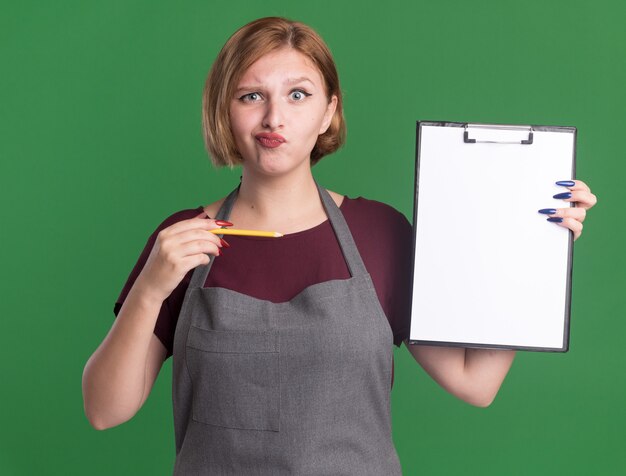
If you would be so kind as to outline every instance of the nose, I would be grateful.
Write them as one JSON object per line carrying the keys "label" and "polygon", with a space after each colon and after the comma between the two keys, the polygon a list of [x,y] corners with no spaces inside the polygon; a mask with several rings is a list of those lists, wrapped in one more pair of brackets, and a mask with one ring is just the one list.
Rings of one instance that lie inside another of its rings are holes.
{"label": "nose", "polygon": [[278,98],[274,98],[266,102],[266,107],[265,114],[263,120],[263,127],[269,128],[271,130],[275,130],[280,129],[283,125],[284,115],[283,106]]}

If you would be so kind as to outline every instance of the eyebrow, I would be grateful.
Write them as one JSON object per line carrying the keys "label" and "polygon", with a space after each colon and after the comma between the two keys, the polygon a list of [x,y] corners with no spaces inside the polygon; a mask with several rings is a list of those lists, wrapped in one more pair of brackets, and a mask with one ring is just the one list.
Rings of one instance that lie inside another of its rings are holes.
{"label": "eyebrow", "polygon": [[291,78],[286,81],[287,84],[295,84],[303,82],[308,82],[312,84],[314,84],[308,77],[304,76],[303,77],[295,78]]}
{"label": "eyebrow", "polygon": [[[294,78],[290,78],[285,81],[285,84],[297,84],[307,82],[314,86],[314,83],[308,77],[304,76],[302,77]],[[258,90],[264,88],[260,85],[256,84],[251,84],[249,85],[245,85],[237,87],[235,93],[246,90],[247,91],[251,91]]]}

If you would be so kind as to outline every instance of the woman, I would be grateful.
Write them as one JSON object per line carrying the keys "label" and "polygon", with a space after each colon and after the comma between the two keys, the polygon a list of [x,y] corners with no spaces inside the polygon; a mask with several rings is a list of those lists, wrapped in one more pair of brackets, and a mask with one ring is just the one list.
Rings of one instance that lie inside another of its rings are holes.
{"label": "woman", "polygon": [[[242,165],[242,184],[228,197],[200,209],[180,211],[165,220],[150,238],[118,301],[116,323],[85,366],[83,386],[86,413],[94,428],[105,429],[129,420],[146,400],[164,360],[173,354],[173,391],[176,444],[175,474],[401,474],[399,462],[391,439],[389,396],[392,378],[392,342],[399,346],[408,336],[411,229],[405,218],[388,206],[363,199],[351,199],[316,186],[310,167],[342,145],[345,133],[339,82],[331,53],[318,35],[305,25],[278,18],[264,18],[244,26],[229,39],[214,64],[206,84],[203,105],[203,120],[206,145],[216,165]],[[406,345],[418,362],[448,391],[474,405],[487,406],[495,396],[513,360],[514,352]],[[569,190],[577,208],[561,208],[552,215],[579,237],[586,211],[596,200],[585,184],[578,181]],[[228,237],[229,243],[207,231],[234,224],[239,228],[274,230],[287,234],[282,238]]]}

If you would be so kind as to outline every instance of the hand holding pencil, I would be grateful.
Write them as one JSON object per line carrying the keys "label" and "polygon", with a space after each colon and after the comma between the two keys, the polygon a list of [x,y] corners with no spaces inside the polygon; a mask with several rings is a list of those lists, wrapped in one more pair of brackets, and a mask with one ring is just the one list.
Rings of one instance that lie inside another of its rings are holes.
{"label": "hand holding pencil", "polygon": [[221,226],[233,226],[230,222],[208,219],[207,214],[203,212],[193,218],[179,221],[159,230],[149,255],[144,266],[136,280],[133,288],[147,296],[149,300],[161,303],[167,298],[180,283],[188,272],[198,266],[209,264],[211,255],[218,256],[222,254],[222,248],[227,248],[228,244],[216,234],[206,232],[213,230],[219,231]]}

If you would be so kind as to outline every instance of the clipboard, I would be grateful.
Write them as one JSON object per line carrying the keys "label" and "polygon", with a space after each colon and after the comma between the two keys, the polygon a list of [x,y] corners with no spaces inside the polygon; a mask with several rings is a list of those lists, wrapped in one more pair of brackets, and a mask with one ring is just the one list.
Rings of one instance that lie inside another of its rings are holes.
{"label": "clipboard", "polygon": [[417,127],[414,222],[414,236],[412,309],[409,343],[432,345],[539,351],[566,352],[569,347],[573,238],[569,230],[546,221],[547,216],[538,213],[538,209],[567,207],[567,203],[552,197],[568,189],[556,185],[555,181],[575,178],[576,127],[532,126],[419,121]]}

